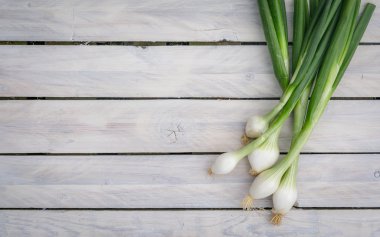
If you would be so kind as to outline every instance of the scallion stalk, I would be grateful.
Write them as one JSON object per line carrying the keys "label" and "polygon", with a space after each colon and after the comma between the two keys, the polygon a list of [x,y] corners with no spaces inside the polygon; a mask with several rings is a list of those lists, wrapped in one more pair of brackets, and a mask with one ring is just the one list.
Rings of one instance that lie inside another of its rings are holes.
{"label": "scallion stalk", "polygon": [[298,63],[301,52],[302,44],[304,37],[308,20],[308,1],[306,0],[295,0],[294,3],[294,7],[293,28],[293,36],[292,57],[292,64],[293,74]]}
{"label": "scallion stalk", "polygon": [[[319,66],[322,61],[325,52],[329,41],[335,27],[335,23],[338,17],[338,14],[335,14],[335,16],[330,23],[328,28],[318,45],[313,59],[309,65],[309,69],[304,73],[304,77],[296,80],[300,80],[298,85],[289,96],[286,101],[277,114],[277,116],[274,116],[273,120],[267,130],[262,135],[236,152],[243,157],[249,154],[266,140],[274,133],[278,131],[283,125],[286,120],[296,105],[304,90],[310,83],[314,77]],[[298,74],[299,78],[302,74]],[[282,104],[281,100],[278,104]]]}
{"label": "scallion stalk", "polygon": [[[298,162],[299,156],[295,160],[285,173],[279,185],[279,187],[273,195],[273,217],[271,220],[272,223],[277,225],[281,223],[282,217],[292,208],[296,201],[297,197],[297,193],[296,180],[298,168]],[[309,15],[308,8],[308,0],[294,0],[294,18],[293,39],[292,62],[294,66],[291,68],[295,68],[299,61],[299,52],[301,49],[308,20]],[[294,109],[293,134],[293,142],[301,130],[303,125],[306,113],[311,86],[311,82],[302,94],[300,99]],[[317,6],[315,5],[311,10]]]}
{"label": "scallion stalk", "polygon": [[[328,21],[326,20],[331,12],[331,4],[326,4],[326,14],[323,23],[328,23],[328,27],[320,26],[318,25],[322,23],[315,24],[321,29],[327,28],[321,32],[324,35],[311,38],[316,47],[312,44],[314,49],[310,51],[308,47],[307,52],[314,55],[309,61],[302,61],[302,66],[299,68],[303,68],[303,64],[308,63],[309,68],[302,71],[302,74],[297,74],[297,78],[293,82],[298,84],[296,86],[292,83],[287,87],[286,92],[293,85],[292,92],[287,97],[285,102],[280,100],[279,104],[281,104],[279,111],[272,120],[268,129],[258,138],[238,150],[232,153],[239,158],[236,159],[241,160],[262,144],[273,134],[281,129],[284,123],[289,116],[296,105],[304,90],[311,82],[317,71],[322,60],[335,26],[335,24],[338,18],[338,14],[335,8],[334,17]],[[320,42],[314,42],[316,38],[320,39]],[[311,58],[306,53],[305,58]],[[276,105],[275,109],[279,107]]]}
{"label": "scallion stalk", "polygon": [[[302,43],[301,53],[299,57],[299,62],[296,67],[293,75],[289,85],[286,89],[281,98],[279,103],[265,116],[267,119],[272,120],[286,104],[292,94],[300,84],[303,81],[311,80],[310,74],[315,74],[318,68],[319,64],[315,64],[319,62],[320,58],[316,58],[319,49],[321,51],[320,45],[325,37],[325,36],[330,25],[333,24],[335,18],[337,18],[337,14],[336,14],[341,2],[340,0],[326,0],[318,9],[318,14],[314,17],[308,32],[305,33],[310,36],[306,38],[306,41]],[[314,65],[315,67],[311,66]]]}
{"label": "scallion stalk", "polygon": [[320,0],[309,0],[310,11],[310,15],[311,17],[316,13],[318,6],[320,2]]}
{"label": "scallion stalk", "polygon": [[258,0],[259,10],[266,40],[271,58],[275,75],[279,83],[282,88],[286,88],[288,84],[289,78],[288,48],[287,26],[285,9],[283,0],[270,1],[266,0]]}
{"label": "scallion stalk", "polygon": [[[267,44],[271,58],[276,79],[279,83],[282,90],[285,90],[288,85],[289,79],[289,67],[288,44],[288,33],[286,13],[284,0],[258,0],[259,10]],[[245,135],[241,138],[245,141],[250,139],[247,138],[256,138],[263,134],[269,125],[271,119],[266,116],[252,116],[247,121],[245,129]]]}

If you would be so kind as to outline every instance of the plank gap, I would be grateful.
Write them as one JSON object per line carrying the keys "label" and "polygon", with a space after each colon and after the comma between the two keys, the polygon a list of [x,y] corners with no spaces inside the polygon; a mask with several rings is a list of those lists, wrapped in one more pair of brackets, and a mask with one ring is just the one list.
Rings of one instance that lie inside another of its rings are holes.
{"label": "plank gap", "polygon": [[[229,45],[267,45],[267,42],[261,42],[239,41],[0,41],[0,45],[48,45],[52,46],[69,45],[78,45],[113,46],[134,46],[138,47],[153,46],[202,46],[202,45],[206,46]],[[380,45],[380,42],[360,42],[359,45],[368,46]],[[288,46],[292,46],[292,42],[288,42]]]}
{"label": "plank gap", "polygon": [[[248,212],[240,208],[0,208],[0,211],[17,211],[21,210],[30,211],[237,211]],[[293,209],[304,210],[380,210],[380,207],[293,207]],[[261,207],[254,211],[258,211],[267,210],[269,211],[273,208],[269,207]]]}
{"label": "plank gap", "polygon": [[[269,97],[261,98],[263,97],[255,98],[247,98],[225,97],[0,97],[0,100],[6,100],[4,101],[11,100],[84,100],[88,101],[93,100],[250,100],[254,101],[259,100],[279,100],[279,97]],[[379,100],[380,97],[332,97],[331,100]]]}
{"label": "plank gap", "polygon": [[[168,152],[170,153],[160,152],[145,153],[137,152],[136,153],[130,152],[123,153],[121,152],[117,153],[0,153],[0,157],[3,156],[124,156],[128,155],[137,156],[145,156],[149,155],[154,156],[171,155],[175,156],[181,155],[185,156],[190,155],[219,155],[224,152]],[[371,155],[380,154],[380,150],[379,152],[301,152],[301,155],[357,155]],[[280,155],[286,155],[288,152],[280,152]]]}

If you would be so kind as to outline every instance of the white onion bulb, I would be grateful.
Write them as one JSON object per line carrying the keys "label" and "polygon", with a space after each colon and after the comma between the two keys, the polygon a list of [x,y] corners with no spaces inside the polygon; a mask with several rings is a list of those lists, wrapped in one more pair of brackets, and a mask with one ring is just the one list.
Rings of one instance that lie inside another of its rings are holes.
{"label": "white onion bulb", "polygon": [[277,190],[273,195],[273,212],[274,214],[278,214],[285,215],[294,205],[297,199],[297,190],[295,186],[296,185],[280,185],[280,186]]}
{"label": "white onion bulb", "polygon": [[276,134],[270,137],[261,145],[258,148],[254,149],[252,153],[248,156],[249,162],[251,166],[251,174],[256,175],[267,169],[268,169],[274,165],[277,161],[280,153],[278,143],[278,135]]}
{"label": "white onion bulb", "polygon": [[267,197],[273,194],[278,188],[282,177],[282,173],[280,172],[274,172],[274,170],[270,169],[265,171],[264,171],[257,176],[254,180],[250,188],[249,193],[252,198],[257,199],[262,199]]}
{"label": "white onion bulb", "polygon": [[242,207],[247,210],[251,209],[253,205],[253,201],[257,199],[262,199],[267,197],[273,194],[277,189],[280,183],[283,173],[275,168],[271,168],[271,169],[266,170],[259,174],[254,180],[249,190],[249,195],[246,196],[242,202]]}
{"label": "white onion bulb", "polygon": [[271,222],[276,225],[280,224],[283,216],[293,207],[297,199],[296,177],[297,175],[298,157],[297,159],[288,170],[285,174],[282,179],[279,187],[273,195],[273,210],[272,208],[273,216]]}
{"label": "white onion bulb", "polygon": [[246,124],[245,131],[246,135],[251,138],[256,138],[260,136],[267,130],[268,126],[268,122],[264,117],[260,116],[253,116],[248,119]]}
{"label": "white onion bulb", "polygon": [[211,173],[216,174],[226,174],[231,172],[235,167],[241,158],[239,155],[233,152],[228,152],[222,154],[216,159],[211,168]]}

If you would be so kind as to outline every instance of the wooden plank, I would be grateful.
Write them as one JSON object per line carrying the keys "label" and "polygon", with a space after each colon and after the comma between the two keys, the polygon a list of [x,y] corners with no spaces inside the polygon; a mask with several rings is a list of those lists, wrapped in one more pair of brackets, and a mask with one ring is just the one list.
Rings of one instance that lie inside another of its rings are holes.
{"label": "wooden plank", "polygon": [[[19,1],[0,0],[0,40],[25,41],[35,40],[46,41],[224,41],[264,41],[263,34],[256,1],[246,0],[195,0],[190,3],[183,0],[169,0],[163,1],[151,0],[147,1],[129,0],[114,0],[105,2],[100,0],[34,1],[23,0]],[[380,14],[376,12],[364,37],[363,42],[378,42],[380,35]],[[292,1],[286,1],[288,12],[289,26],[292,26]],[[380,5],[378,0],[374,0],[370,2]]]}
{"label": "wooden plank", "polygon": [[[74,101],[60,100],[13,100],[0,102],[0,153],[79,153],[162,152],[221,152],[240,148],[240,140],[247,118],[252,115],[266,112],[275,105],[277,101],[256,100],[252,101],[246,100],[78,100]],[[304,149],[307,152],[380,152],[380,126],[378,122],[380,118],[380,100],[348,100],[340,101],[336,100],[331,102],[324,116],[318,125]],[[290,126],[286,126],[280,140],[280,146],[283,152],[287,150],[290,137]]]}
{"label": "wooden plank", "polygon": [[[240,163],[230,175],[222,176],[209,176],[206,171],[215,159],[216,155],[173,155],[151,156],[140,155],[136,156],[0,156],[0,208],[26,208],[30,207],[41,208],[239,208],[241,200],[247,192],[253,178],[248,174],[249,166],[246,160]],[[299,197],[296,206],[303,207],[380,207],[380,170],[378,166],[380,158],[379,154],[329,155],[302,155],[299,172],[298,183]],[[255,207],[271,207],[271,198],[263,200],[256,200]]]}
{"label": "wooden plank", "polygon": [[256,211],[249,213],[241,211],[225,211],[221,210],[209,211],[82,211],[36,211],[18,210],[16,211],[0,211],[0,235],[5,236],[81,236],[85,237],[118,235],[119,236],[186,236],[261,236],[265,237],[280,236],[305,236],[354,237],[358,236],[365,237],[377,236],[380,232],[380,210],[293,210],[284,218],[282,226],[274,226],[269,223],[270,211]]}
{"label": "wooden plank", "polygon": [[[181,47],[149,47],[145,48],[135,47],[107,46],[100,47],[92,46],[0,46],[0,96],[43,97],[216,97],[249,98],[279,97],[281,93],[273,74],[266,46],[203,46]],[[380,75],[380,46],[360,46],[335,96],[342,97],[380,97],[380,83],[378,79]]]}

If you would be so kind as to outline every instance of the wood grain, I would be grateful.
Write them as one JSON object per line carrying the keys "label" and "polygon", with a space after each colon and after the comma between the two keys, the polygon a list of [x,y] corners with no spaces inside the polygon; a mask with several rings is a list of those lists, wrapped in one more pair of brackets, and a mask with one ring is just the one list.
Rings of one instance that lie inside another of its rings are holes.
{"label": "wood grain", "polygon": [[[190,3],[184,0],[168,0],[164,1],[150,0],[146,1],[132,0],[113,0],[109,1],[93,0],[80,0],[58,1],[54,0],[38,1],[32,1],[24,0],[18,1],[0,0],[0,40],[27,41],[169,41],[264,41],[263,34],[256,1],[246,0],[195,0]],[[363,39],[364,42],[377,42],[380,37],[380,14],[376,11]],[[292,25],[292,1],[287,1],[289,27]],[[374,0],[370,1],[378,5],[380,0]]]}
{"label": "wood grain", "polygon": [[[60,100],[15,100],[0,102],[0,113],[5,115],[0,117],[0,153],[105,153],[138,152],[220,152],[240,148],[240,139],[248,116],[266,113],[277,101],[253,100],[104,100],[78,100],[74,101]],[[304,152],[380,152],[380,126],[378,122],[380,118],[380,100],[349,100],[339,101],[331,101],[324,116],[316,128],[309,141],[304,148]],[[290,127],[286,125],[280,139],[280,148],[286,152],[290,137]]]}
{"label": "wood grain", "polygon": [[[273,74],[266,46],[202,46],[180,47],[152,47],[90,46],[0,46],[0,96],[43,97],[220,97],[243,98],[256,98],[279,97],[281,93]],[[380,84],[378,79],[380,75],[380,46],[360,46],[342,82],[334,96],[341,97],[380,97]]]}
{"label": "wood grain", "polygon": [[[231,174],[223,176],[209,176],[206,172],[217,156],[213,155],[166,155],[148,156],[144,155],[130,156],[118,155],[120,156],[0,156],[0,208],[27,208],[31,207],[40,208],[239,208],[241,200],[247,192],[253,178],[248,174],[249,166],[246,160],[240,163]],[[379,163],[380,155],[376,154],[336,155],[301,155],[298,182],[299,197],[297,203],[297,207],[380,207],[380,170]],[[271,207],[271,198],[263,200],[256,200],[255,207]]]}
{"label": "wood grain", "polygon": [[[234,46],[182,46],[176,47],[82,46],[0,46],[0,97],[122,97],[126,100],[4,100],[0,102],[0,208],[140,208],[144,210],[79,210],[75,211],[41,210],[0,210],[0,236],[296,236],[380,236],[380,210],[340,210],[336,208],[380,208],[380,124],[380,100],[355,100],[360,97],[380,97],[380,49],[378,45],[361,45],[334,97],[350,97],[354,100],[333,100],[304,150],[306,152],[368,153],[364,154],[302,154],[300,162],[297,207],[307,209],[294,209],[286,217],[282,226],[274,227],[268,223],[270,210],[247,212],[235,210],[209,210],[213,208],[238,208],[253,179],[248,173],[249,166],[245,159],[229,176],[209,176],[206,171],[218,155],[147,155],[145,153],[222,152],[238,148],[245,121],[251,114],[263,114],[275,104],[276,100],[204,100],[204,98],[278,98],[281,92],[274,78],[266,45]],[[222,41],[247,42],[264,42],[263,34],[255,0],[195,0],[190,2],[182,0],[157,1],[119,0],[16,1],[0,0],[0,41],[165,41],[217,42]],[[380,38],[380,14],[376,11],[362,42],[378,43]],[[280,142],[281,150],[286,151],[289,143],[290,133],[290,120],[284,129]],[[255,201],[255,207],[271,207],[271,198]],[[69,153],[124,153],[117,155],[74,155]],[[292,1],[287,0],[289,22],[291,26]],[[177,208],[198,208],[206,210],[174,210]],[[21,155],[24,153],[52,153],[44,155]],[[181,100],[167,99],[162,97],[185,98]],[[333,210],[321,210],[317,208],[335,208]],[[380,5],[380,0],[373,0],[375,4]],[[166,210],[153,210],[149,208],[171,209]],[[136,156],[127,153],[144,153]]]}
{"label": "wood grain", "polygon": [[371,237],[380,235],[380,210],[293,210],[284,218],[282,226],[274,226],[269,223],[270,211],[256,211],[249,213],[241,211],[221,211],[214,211],[96,211],[0,211],[0,235],[5,236],[61,236],[69,237],[80,236],[84,237],[117,235],[118,236],[130,236],[134,237],[149,236],[153,237],[186,236],[202,237],[207,236],[234,236],[238,237],[249,236],[261,236],[265,237],[280,236],[301,236],[310,237],[314,236],[347,237]]}

